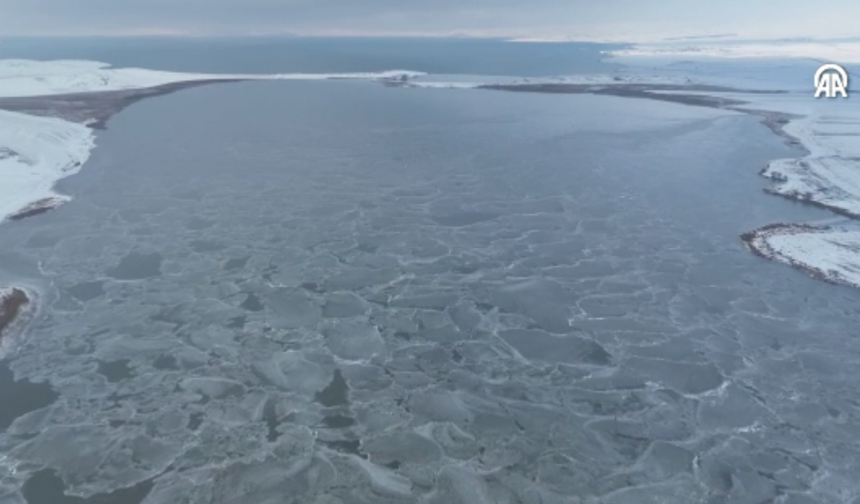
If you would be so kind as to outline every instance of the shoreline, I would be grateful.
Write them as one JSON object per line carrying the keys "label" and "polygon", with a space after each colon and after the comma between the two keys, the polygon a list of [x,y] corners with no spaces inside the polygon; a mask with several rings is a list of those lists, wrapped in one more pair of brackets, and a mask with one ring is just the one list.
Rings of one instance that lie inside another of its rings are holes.
{"label": "shoreline", "polygon": [[[550,94],[585,94],[644,99],[729,111],[758,117],[761,123],[791,147],[802,149],[803,154],[788,160],[773,160],[758,174],[771,181],[772,185],[762,188],[765,193],[827,210],[850,219],[860,220],[860,213],[840,206],[840,201],[821,201],[820,193],[830,189],[824,180],[816,197],[802,179],[799,184],[776,168],[787,166],[790,175],[798,177],[798,167],[804,168],[803,161],[811,158],[814,147],[804,142],[815,143],[814,134],[808,138],[790,133],[786,128],[794,123],[811,117],[785,111],[764,109],[755,107],[762,104],[757,100],[740,98],[767,95],[773,96],[788,94],[783,90],[746,89],[689,82],[659,82],[625,81],[615,77],[607,81],[573,82],[521,82],[470,85],[465,87],[482,90]],[[274,76],[217,76],[213,75],[129,89],[111,89],[29,96],[0,97],[0,110],[38,118],[57,119],[83,126],[87,131],[104,130],[112,117],[127,107],[146,98],[169,94],[184,89],[210,84],[281,78],[290,79],[290,75]],[[759,251],[761,256],[780,261],[761,244],[778,236],[797,236],[799,228],[811,233],[812,228],[778,222],[740,235],[748,249]],[[18,221],[50,211],[70,198],[51,192],[6,215],[5,220]],[[424,87],[423,83],[413,81],[411,74],[386,75],[377,74],[374,80],[391,87]],[[84,163],[95,144],[92,134],[82,156],[52,176],[51,189],[57,180],[76,173]],[[818,278],[838,278],[804,260],[781,260]],[[20,156],[15,150],[5,148],[6,158]],[[319,75],[321,79],[350,78],[346,76]],[[732,97],[719,95],[730,92]],[[857,287],[856,282],[844,282]],[[838,191],[838,186],[831,184]]]}
{"label": "shoreline", "polygon": [[[45,62],[28,60],[0,60],[0,84],[5,66],[24,70],[22,75],[11,74],[12,80],[18,79],[17,86],[0,87],[0,132],[8,144],[0,146],[0,170],[6,161],[12,179],[10,195],[14,205],[13,209],[0,209],[0,224],[19,221],[49,212],[72,198],[53,191],[57,181],[79,172],[95,147],[94,131],[105,130],[111,118],[129,106],[142,100],[204,85],[267,80],[363,80],[404,82],[423,73],[405,70],[393,70],[374,73],[230,75],[188,74],[131,69],[112,69],[105,63],[82,61]],[[25,305],[36,303],[21,287],[14,285],[0,285],[0,345],[5,331],[20,317]],[[81,89],[75,79],[83,77],[86,83]],[[34,172],[27,178],[22,178],[20,172]],[[35,159],[38,166],[42,170],[32,170]],[[26,193],[22,200],[19,189]],[[34,75],[26,73],[35,69]]]}
{"label": "shoreline", "polygon": [[135,69],[114,69],[103,63],[86,61],[60,61],[0,60],[0,137],[5,141],[0,146],[0,176],[10,180],[6,194],[0,194],[0,221],[19,220],[49,211],[70,199],[54,191],[55,182],[79,171],[95,146],[94,131],[106,129],[110,119],[125,108],[141,100],[203,85],[253,81],[365,80],[381,82],[406,81],[424,73],[406,70],[358,73],[284,74],[192,74]]}
{"label": "shoreline", "polygon": [[[13,112],[40,118],[58,119],[83,125],[92,130],[106,130],[109,119],[131,105],[146,98],[159,96],[194,87],[211,84],[246,81],[251,80],[247,78],[221,79],[186,81],[159,85],[152,87],[127,90],[72,93],[40,96],[0,98],[0,111]],[[27,306],[35,302],[22,288],[14,285],[0,286],[0,346],[15,323],[21,319],[21,315]],[[1,220],[16,221],[43,214],[56,208],[66,202],[68,198],[58,194],[36,200]],[[58,179],[77,173],[87,159],[72,162],[71,169],[66,169],[64,175],[51,183],[52,188]],[[0,353],[0,362],[4,359]]]}
{"label": "shoreline", "polygon": [[[186,81],[165,84],[144,88],[124,90],[71,93],[27,97],[0,97],[0,111],[12,112],[39,118],[58,119],[82,125],[91,130],[106,130],[109,119],[131,105],[146,98],[159,96],[194,87],[210,84],[247,81],[252,79],[246,78],[224,78],[217,79]],[[26,307],[35,302],[22,288],[14,285],[0,286],[0,347],[4,342],[4,338],[21,316]],[[19,210],[7,216],[0,216],[0,225],[4,220],[18,221],[48,212],[68,201],[67,197],[54,193],[53,195],[37,199]],[[51,188],[60,179],[76,173],[87,160],[73,161],[72,166],[66,168],[60,177],[52,181]],[[8,152],[12,155],[18,154],[14,151]],[[4,356],[0,354],[0,362]]]}
{"label": "shoreline", "polygon": [[22,97],[0,97],[0,110],[25,114],[30,116],[56,118],[84,125],[94,130],[105,130],[110,119],[127,107],[143,99],[165,95],[185,89],[211,84],[249,81],[253,79],[237,77],[236,78],[203,79],[164,84],[151,87],[123,90],[98,91]]}
{"label": "shoreline", "polygon": [[[158,85],[144,88],[18,97],[0,97],[0,114],[5,115],[8,122],[13,123],[12,133],[19,136],[18,141],[34,153],[0,146],[12,162],[20,158],[36,158],[42,148],[54,151],[48,163],[54,165],[45,169],[43,174],[22,182],[34,194],[30,202],[19,204],[18,209],[0,212],[0,225],[5,221],[18,221],[46,213],[69,201],[69,197],[55,192],[54,187],[58,181],[78,172],[88,160],[90,152],[95,148],[95,131],[105,131],[111,118],[126,108],[144,99],[165,95],[185,89],[211,84],[248,81],[252,79],[239,77],[213,79],[191,80]],[[53,144],[46,144],[44,136],[56,137]],[[21,130],[33,130],[28,138],[21,134]],[[34,185],[40,187],[33,192]]]}
{"label": "shoreline", "polygon": [[836,285],[844,285],[860,289],[860,280],[852,278],[836,269],[825,270],[783,252],[769,240],[803,236],[811,236],[831,234],[845,232],[832,226],[790,223],[774,223],[743,233],[741,239],[747,249],[756,256],[789,265],[808,274],[811,278]]}
{"label": "shoreline", "polygon": [[[757,117],[763,125],[783,140],[785,144],[802,150],[801,155],[787,160],[772,160],[758,174],[773,183],[761,189],[764,193],[826,210],[855,221],[860,220],[860,213],[816,199],[814,193],[782,189],[779,184],[789,182],[789,177],[774,170],[774,164],[781,162],[800,163],[813,157],[813,147],[785,129],[794,123],[811,117],[789,112],[743,107],[756,106],[756,102],[716,96],[677,93],[683,89],[708,92],[730,92],[734,94],[783,94],[787,92],[753,91],[715,86],[692,86],[657,84],[613,84],[606,85],[555,83],[515,84],[476,85],[476,89],[554,94],[589,94],[654,100],[731,111]],[[860,232],[843,228],[799,223],[772,223],[744,233],[739,237],[746,248],[759,257],[786,264],[806,273],[815,279],[834,284],[841,284],[860,289],[860,248],[854,244],[860,242]],[[817,259],[818,265],[810,263],[809,257]],[[778,241],[784,250],[772,243]],[[824,188],[840,190],[838,186]]]}
{"label": "shoreline", "polygon": [[749,105],[753,102],[731,98],[701,94],[680,94],[679,91],[696,92],[759,94],[787,94],[778,90],[770,91],[738,89],[720,86],[695,85],[651,84],[609,84],[605,85],[554,83],[514,84],[490,84],[477,86],[473,89],[479,89],[512,92],[524,92],[550,94],[586,94],[655,100],[691,106],[698,106],[715,109],[727,110],[759,117],[765,126],[782,138],[794,145],[803,146],[802,142],[784,131],[784,126],[794,119],[798,119],[802,116],[785,112],[737,108],[743,105]]}

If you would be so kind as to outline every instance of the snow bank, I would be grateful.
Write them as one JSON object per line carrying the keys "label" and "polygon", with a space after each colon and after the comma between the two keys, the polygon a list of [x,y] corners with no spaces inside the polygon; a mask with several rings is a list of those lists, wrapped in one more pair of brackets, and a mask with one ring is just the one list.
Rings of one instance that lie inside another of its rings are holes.
{"label": "snow bank", "polygon": [[[860,218],[860,104],[851,100],[844,100],[837,106],[832,102],[819,104],[815,103],[801,109],[788,102],[781,108],[788,113],[803,113],[803,117],[792,121],[783,128],[785,132],[798,140],[810,153],[803,158],[775,160],[763,171],[763,175],[775,181],[775,185],[769,189],[770,192],[811,202],[849,216]],[[762,104],[772,109],[774,104]]]}
{"label": "snow bank", "polygon": [[[775,160],[761,173],[776,182],[767,192],[812,203],[856,219],[860,219],[860,107],[855,100],[840,100],[838,107],[832,102],[816,106],[804,116],[792,121],[783,128],[785,132],[797,139],[809,152],[805,157]],[[773,232],[762,238],[771,258],[804,269],[825,280],[848,284],[860,288],[860,231],[828,228]],[[796,108],[785,106],[788,112],[797,112]]]}
{"label": "snow bank", "polygon": [[781,260],[789,259],[802,261],[809,267],[819,271],[830,279],[860,287],[860,239],[860,232],[836,229],[832,230],[810,231],[798,233],[778,234],[768,237],[767,242],[776,255],[776,259]]}
{"label": "snow bank", "polygon": [[745,234],[743,239],[753,251],[764,257],[787,264],[808,272],[814,277],[826,281],[845,284],[860,288],[860,231],[838,227],[782,224],[768,226]]}
{"label": "snow bank", "polygon": [[85,126],[58,119],[32,116],[0,110],[0,182],[0,221],[13,216],[37,201],[59,203],[69,198],[57,194],[52,189],[57,180],[76,173],[88,158],[94,145],[94,136],[91,130]]}

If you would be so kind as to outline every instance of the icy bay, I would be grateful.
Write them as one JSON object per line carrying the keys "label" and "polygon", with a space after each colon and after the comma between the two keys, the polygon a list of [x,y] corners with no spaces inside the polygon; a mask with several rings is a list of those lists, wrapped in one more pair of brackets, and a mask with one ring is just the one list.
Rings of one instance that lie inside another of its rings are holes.
{"label": "icy bay", "polygon": [[19,489],[46,479],[45,466],[64,480],[66,492],[87,497],[147,484],[145,502],[277,502],[286,494],[311,502],[577,502],[592,497],[615,504],[644,498],[689,504],[713,496],[762,500],[810,493],[824,503],[856,495],[857,447],[851,424],[858,392],[848,379],[860,358],[860,346],[850,335],[858,317],[858,291],[816,281],[749,254],[736,237],[747,229],[777,221],[804,221],[827,212],[764,196],[758,170],[770,160],[799,156],[750,115],[606,96],[561,96],[396,88],[353,82],[250,82],[195,89],[145,102],[115,117],[84,169],[57,188],[74,198],[62,210],[0,227],[1,269],[53,293],[9,364],[23,378],[50,382],[61,397],[49,406],[18,418],[0,437],[4,491],[16,500]]}

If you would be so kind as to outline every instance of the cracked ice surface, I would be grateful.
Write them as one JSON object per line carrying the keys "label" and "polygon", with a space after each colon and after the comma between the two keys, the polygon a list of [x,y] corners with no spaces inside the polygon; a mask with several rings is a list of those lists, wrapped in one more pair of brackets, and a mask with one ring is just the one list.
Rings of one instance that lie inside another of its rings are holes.
{"label": "cracked ice surface", "polygon": [[858,495],[857,390],[851,381],[860,356],[851,328],[856,327],[858,292],[823,284],[755,258],[740,247],[735,236],[751,223],[807,217],[812,210],[760,195],[759,164],[791,152],[752,117],[649,101],[576,95],[558,101],[542,96],[421,90],[413,93],[339,82],[328,86],[267,82],[195,90],[147,102],[116,117],[84,171],[63,183],[75,199],[61,211],[0,229],[5,251],[0,268],[41,271],[48,306],[9,364],[20,377],[49,380],[61,397],[51,405],[20,417],[0,436],[0,481],[0,499],[21,504],[19,490],[41,466],[57,472],[71,495],[92,496],[151,480],[145,504],[168,503],[397,503],[768,502],[849,502]]}

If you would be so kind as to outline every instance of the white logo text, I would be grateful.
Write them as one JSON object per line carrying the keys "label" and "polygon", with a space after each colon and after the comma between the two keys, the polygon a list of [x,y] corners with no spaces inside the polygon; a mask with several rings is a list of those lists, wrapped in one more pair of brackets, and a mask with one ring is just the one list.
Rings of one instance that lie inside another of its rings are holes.
{"label": "white logo text", "polygon": [[814,76],[815,92],[814,97],[818,99],[823,93],[825,97],[830,98],[836,97],[837,94],[844,98],[848,97],[847,93],[848,83],[848,74],[842,67],[836,64],[830,63],[819,67]]}

